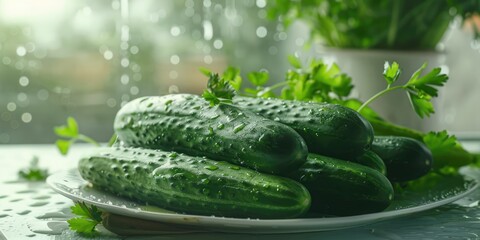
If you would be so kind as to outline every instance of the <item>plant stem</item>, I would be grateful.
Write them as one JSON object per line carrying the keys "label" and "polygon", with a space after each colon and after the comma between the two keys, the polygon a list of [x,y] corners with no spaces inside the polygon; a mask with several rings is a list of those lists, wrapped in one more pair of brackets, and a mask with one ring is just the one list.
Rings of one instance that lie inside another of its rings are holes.
{"label": "plant stem", "polygon": [[100,144],[91,138],[82,134],[79,134],[78,137],[78,139],[88,143],[90,143],[96,146],[100,146]]}
{"label": "plant stem", "polygon": [[288,85],[288,82],[284,81],[284,82],[277,83],[269,87],[267,87],[271,90],[273,90],[283,86]]}
{"label": "plant stem", "polygon": [[398,89],[404,88],[404,86],[397,86],[393,87],[388,87],[382,91],[379,92],[373,96],[361,105],[357,110],[357,112],[360,112],[373,101],[377,99],[379,97],[391,91]]}

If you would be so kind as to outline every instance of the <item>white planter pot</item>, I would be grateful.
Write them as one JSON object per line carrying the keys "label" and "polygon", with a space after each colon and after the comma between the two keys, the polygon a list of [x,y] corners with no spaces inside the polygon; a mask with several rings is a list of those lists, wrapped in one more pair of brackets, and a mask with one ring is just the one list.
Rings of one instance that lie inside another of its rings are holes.
{"label": "white planter pot", "polygon": [[[334,49],[319,50],[322,58],[329,62],[336,62],[343,71],[352,77],[352,81],[355,86],[353,96],[365,101],[378,92],[386,88],[386,82],[383,77],[384,63],[388,60],[391,64],[394,60],[400,65],[402,72],[398,81],[395,85],[406,83],[410,77],[424,62],[428,62],[428,66],[423,73],[427,73],[435,67],[441,67],[444,73],[448,70],[445,64],[445,54],[433,51],[429,52],[374,50]],[[437,130],[442,129],[441,124],[438,119],[441,119],[441,110],[439,107],[441,101],[434,99],[434,105],[437,112],[429,118],[422,119],[418,117],[412,108],[408,97],[405,91],[401,90],[396,90],[381,97],[377,100],[371,103],[370,107],[377,111],[380,115],[391,122],[422,131]],[[440,98],[443,93],[439,92]]]}

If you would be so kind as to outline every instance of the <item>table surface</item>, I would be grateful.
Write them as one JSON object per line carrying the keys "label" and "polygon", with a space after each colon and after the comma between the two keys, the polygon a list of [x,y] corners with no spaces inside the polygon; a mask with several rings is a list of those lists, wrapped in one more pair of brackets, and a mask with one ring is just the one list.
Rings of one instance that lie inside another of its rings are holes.
{"label": "table surface", "polygon": [[[4,165],[0,169],[0,240],[7,239],[85,239],[69,230],[66,222],[71,216],[69,208],[73,205],[72,201],[58,194],[52,190],[43,182],[26,182],[18,179],[17,172],[28,165],[33,156],[37,156],[40,161],[40,167],[48,168],[50,173],[75,168],[79,156],[92,147],[85,145],[75,145],[67,157],[61,156],[53,145],[0,145],[0,162]],[[396,219],[381,222],[360,227],[342,230],[323,232],[294,234],[252,235],[224,233],[206,233],[167,235],[148,237],[131,237],[127,239],[221,239],[243,239],[247,237],[253,239],[384,239],[480,239],[480,209],[477,204],[480,199],[480,189],[465,198],[469,205],[453,203],[438,208]],[[468,150],[480,151],[480,142],[469,141],[464,145]],[[103,230],[98,239],[119,239],[118,236]]]}

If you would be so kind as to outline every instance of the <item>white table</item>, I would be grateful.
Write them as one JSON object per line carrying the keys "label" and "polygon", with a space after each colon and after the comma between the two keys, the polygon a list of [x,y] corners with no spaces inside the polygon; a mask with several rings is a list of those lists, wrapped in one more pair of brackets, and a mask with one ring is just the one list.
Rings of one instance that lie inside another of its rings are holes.
{"label": "white table", "polygon": [[[17,173],[19,169],[28,166],[29,162],[34,154],[40,158],[40,166],[48,168],[50,172],[65,170],[75,167],[78,157],[92,147],[85,145],[75,145],[67,157],[62,157],[53,145],[0,145],[0,162],[2,166],[0,170],[0,240],[7,239],[84,239],[68,229],[66,220],[71,217],[69,208],[73,204],[70,200],[54,192],[43,182],[35,183],[18,181]],[[471,206],[462,206],[455,204],[451,204],[435,209],[401,218],[355,228],[337,231],[295,234],[271,235],[253,235],[218,233],[211,233],[158,236],[147,238],[136,237],[131,239],[246,239],[355,239],[480,239],[480,208],[476,200],[480,198],[480,189],[467,197]],[[119,239],[115,235],[106,233],[94,239]],[[466,145],[470,149],[480,150],[480,142],[472,142]]]}

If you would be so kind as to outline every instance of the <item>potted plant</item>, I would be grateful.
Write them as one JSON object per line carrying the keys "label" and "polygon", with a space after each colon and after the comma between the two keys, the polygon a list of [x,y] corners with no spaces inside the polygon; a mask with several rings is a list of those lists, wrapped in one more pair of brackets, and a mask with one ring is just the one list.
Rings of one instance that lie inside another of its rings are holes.
{"label": "potted plant", "polygon": [[[422,1],[408,0],[375,1],[371,0],[349,0],[345,1],[329,0],[274,0],[269,2],[269,16],[282,22],[288,27],[295,21],[299,20],[309,25],[311,41],[318,40],[325,46],[318,51],[323,58],[336,62],[347,73],[352,76],[359,98],[366,99],[383,88],[381,76],[382,66],[385,61],[397,61],[402,67],[404,72],[409,73],[414,72],[416,68],[426,62],[432,67],[443,66],[445,62],[445,52],[437,46],[453,20],[457,18],[464,20],[480,12],[480,0],[426,0]],[[382,115],[393,122],[420,130],[431,130],[437,128],[435,122],[420,122],[416,116],[405,114],[403,110],[411,107],[407,98],[402,95],[392,94],[387,98],[372,105]],[[478,29],[472,24],[476,38],[480,36]],[[405,82],[409,76],[405,74],[398,82]]]}

